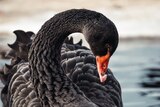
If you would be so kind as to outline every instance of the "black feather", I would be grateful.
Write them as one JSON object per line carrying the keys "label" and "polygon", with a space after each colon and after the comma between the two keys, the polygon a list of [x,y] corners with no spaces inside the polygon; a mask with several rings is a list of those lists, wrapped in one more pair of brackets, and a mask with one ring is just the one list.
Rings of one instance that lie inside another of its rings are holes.
{"label": "black feather", "polygon": [[[2,90],[1,95],[2,101],[4,107],[99,107],[122,107],[121,89],[118,82],[109,69],[107,73],[108,77],[104,83],[100,83],[96,67],[95,58],[93,54],[97,55],[101,55],[107,53],[105,45],[108,44],[112,47],[111,54],[114,52],[118,44],[118,34],[115,25],[110,20],[100,13],[84,9],[72,9],[55,15],[54,17],[49,20],[44,24],[36,35],[31,32],[25,32],[21,30],[13,31],[17,37],[15,42],[9,46],[11,49],[8,55],[11,56],[11,64],[6,66],[4,70],[0,74],[1,79],[5,86]],[[68,35],[75,32],[79,32],[83,33],[87,40],[92,50],[91,52],[86,46],[82,46],[82,40],[75,44],[73,42],[73,37],[65,39]],[[63,44],[64,40],[66,42]]]}

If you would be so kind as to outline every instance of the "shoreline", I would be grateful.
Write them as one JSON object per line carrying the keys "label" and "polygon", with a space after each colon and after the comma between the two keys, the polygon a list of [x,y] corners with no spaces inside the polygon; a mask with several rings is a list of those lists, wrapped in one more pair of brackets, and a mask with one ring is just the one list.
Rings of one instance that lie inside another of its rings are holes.
{"label": "shoreline", "polygon": [[[114,22],[118,29],[120,35],[142,35],[146,36],[151,35],[149,36],[155,35],[160,36],[160,25],[160,14],[157,14],[160,9],[160,1],[158,0],[111,0],[105,1],[107,0],[102,0],[99,2],[96,1],[98,0],[94,0],[91,2],[84,0],[53,0],[55,1],[48,0],[44,2],[43,0],[29,0],[25,1],[17,0],[1,0],[0,3],[0,32],[8,31],[11,32],[14,30],[19,29],[30,30],[36,32],[42,24],[52,16],[57,13],[66,10],[73,8],[84,8],[94,10],[102,13]],[[20,10],[20,6],[24,8]]]}

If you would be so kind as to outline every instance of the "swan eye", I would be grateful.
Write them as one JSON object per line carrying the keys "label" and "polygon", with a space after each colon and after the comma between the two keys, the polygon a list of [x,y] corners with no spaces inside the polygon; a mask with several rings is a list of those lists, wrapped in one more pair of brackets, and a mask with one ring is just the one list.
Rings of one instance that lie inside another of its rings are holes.
{"label": "swan eye", "polygon": [[110,47],[109,44],[107,44],[104,46],[108,49]]}
{"label": "swan eye", "polygon": [[111,48],[109,44],[106,44],[105,47],[106,47],[109,52]]}

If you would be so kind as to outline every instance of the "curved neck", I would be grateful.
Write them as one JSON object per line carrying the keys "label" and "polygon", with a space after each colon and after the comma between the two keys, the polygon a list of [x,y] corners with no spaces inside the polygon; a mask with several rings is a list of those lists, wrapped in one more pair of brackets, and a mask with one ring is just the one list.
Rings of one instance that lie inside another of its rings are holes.
{"label": "curved neck", "polygon": [[[63,42],[68,35],[75,32],[79,32],[83,33],[84,29],[85,31],[86,24],[93,21],[95,17],[99,18],[100,14],[98,12],[96,15],[94,11],[94,15],[91,10],[90,12],[92,13],[85,13],[85,11],[70,10],[56,15],[45,23],[37,34],[32,44],[29,55],[29,59],[31,74],[31,78],[38,96],[42,103],[42,105],[54,106],[54,104],[64,104],[69,102],[72,100],[77,98],[77,94],[82,97],[82,100],[88,101],[82,93],[77,87],[77,86],[70,81],[65,74],[60,64],[60,57],[61,47],[63,43]],[[59,96],[65,96],[63,98]],[[65,98],[66,96],[67,100],[64,100]],[[68,97],[70,95],[73,97]],[[66,94],[67,95],[63,95],[61,94]]]}

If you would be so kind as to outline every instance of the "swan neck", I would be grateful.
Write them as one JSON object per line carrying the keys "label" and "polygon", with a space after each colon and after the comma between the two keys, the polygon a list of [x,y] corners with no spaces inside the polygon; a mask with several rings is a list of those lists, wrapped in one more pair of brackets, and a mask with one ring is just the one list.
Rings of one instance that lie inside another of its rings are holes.
{"label": "swan neck", "polygon": [[[29,55],[29,60],[31,73],[31,77],[33,84],[36,89],[37,94],[42,103],[42,105],[48,105],[53,106],[54,104],[58,104],[70,102],[72,100],[77,98],[77,92],[79,97],[80,95],[81,97],[81,101],[82,99],[86,101],[87,101],[83,94],[75,84],[71,82],[71,80],[67,77],[60,64],[61,51],[61,47],[63,43],[63,42],[68,35],[75,32],[82,32],[88,19],[86,16],[82,17],[76,17],[76,12],[75,15],[67,16],[63,17],[63,13],[62,15],[57,15],[52,18],[45,23],[39,31],[36,36],[32,43]],[[64,99],[59,97],[58,96],[62,95],[64,91],[68,92],[67,95],[63,95],[65,96],[69,98],[65,102]],[[59,18],[61,16],[64,18]],[[68,97],[70,95],[73,97]]]}

